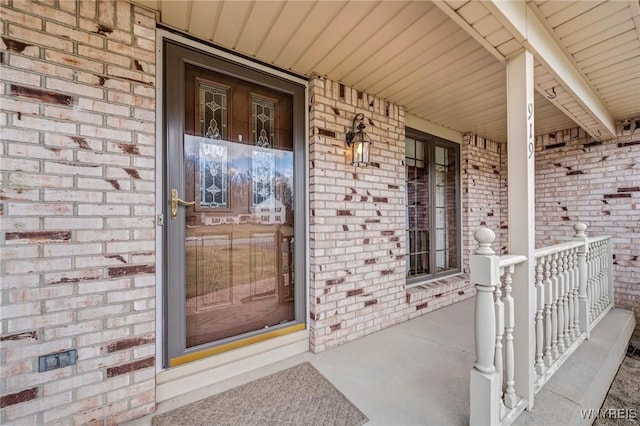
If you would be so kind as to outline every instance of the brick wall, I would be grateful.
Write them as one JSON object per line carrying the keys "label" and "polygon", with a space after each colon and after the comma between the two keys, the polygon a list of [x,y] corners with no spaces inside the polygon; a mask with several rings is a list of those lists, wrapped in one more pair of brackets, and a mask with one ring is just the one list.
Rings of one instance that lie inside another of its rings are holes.
{"label": "brick wall", "polygon": [[464,271],[468,273],[469,257],[479,247],[473,236],[474,232],[480,227],[487,227],[495,232],[496,238],[492,247],[497,254],[507,253],[508,220],[507,203],[507,164],[506,145],[497,143],[471,134],[464,134],[461,150],[463,205],[463,242],[464,248],[463,259]]}
{"label": "brick wall", "polygon": [[[406,223],[404,111],[395,105],[321,77],[315,76],[310,80],[310,313],[311,348],[315,353],[473,296],[475,291],[466,272],[457,276],[429,282],[413,288],[406,289]],[[500,175],[506,168],[497,143],[469,137],[461,148],[463,207],[474,214],[464,218],[464,246],[469,248],[469,237],[482,222],[497,229],[502,226],[506,205],[500,197],[506,197],[506,174]],[[345,132],[351,129],[353,115],[363,112],[369,124],[366,130],[373,140],[371,156],[372,164],[366,168],[356,168],[350,165],[350,154],[345,145]],[[467,249],[463,253],[463,264],[467,264]],[[506,229],[497,232],[506,234]]]}
{"label": "brick wall", "polygon": [[[318,352],[399,322],[405,319],[405,256],[404,111],[397,106],[315,75],[310,81],[310,311],[311,350]],[[372,138],[371,158],[372,164],[365,168],[351,166],[350,153],[345,152],[345,132],[351,129],[353,117],[360,112],[364,113],[368,125],[365,132]]]}
{"label": "brick wall", "polygon": [[[2,424],[86,424],[120,423],[153,411],[155,395],[155,256],[154,201],[155,181],[155,15],[125,2],[2,1],[0,98],[2,206],[1,408]],[[38,356],[77,348],[77,365],[39,373]]]}
{"label": "brick wall", "polygon": [[581,129],[576,128],[537,137],[536,145],[536,232],[537,246],[549,245],[570,239],[574,232],[572,228],[577,221],[587,224],[587,234],[591,236],[608,235],[613,236],[615,294],[615,305],[635,311],[637,325],[633,339],[640,342],[640,137],[640,119],[617,123],[617,139],[600,142],[593,139]]}

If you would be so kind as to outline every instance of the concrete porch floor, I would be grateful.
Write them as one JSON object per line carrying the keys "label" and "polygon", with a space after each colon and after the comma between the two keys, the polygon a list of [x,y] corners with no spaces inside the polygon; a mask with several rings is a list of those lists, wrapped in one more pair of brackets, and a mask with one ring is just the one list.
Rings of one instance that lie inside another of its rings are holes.
{"label": "concrete porch floor", "polygon": [[[475,360],[473,332],[474,298],[464,301],[318,354],[304,353],[170,400],[159,405],[156,415],[257,379],[305,361],[309,362],[370,419],[367,425],[463,425],[469,422],[469,372]],[[601,321],[592,334],[591,340],[584,343],[538,394],[533,412],[525,412],[517,422],[525,425],[568,424],[591,424],[580,420],[579,408],[600,408],[615,374],[624,356],[635,322],[630,312],[614,309]],[[151,424],[151,415],[128,424],[138,426]]]}

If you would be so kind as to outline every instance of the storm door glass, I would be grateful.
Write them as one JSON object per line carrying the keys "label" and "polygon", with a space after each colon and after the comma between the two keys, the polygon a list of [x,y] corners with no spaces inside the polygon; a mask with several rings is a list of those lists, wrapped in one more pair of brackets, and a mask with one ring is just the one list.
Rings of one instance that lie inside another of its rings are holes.
{"label": "storm door glass", "polygon": [[292,96],[223,74],[187,65],[185,76],[186,98],[184,149],[184,201],[193,204],[184,206],[185,286],[186,348],[227,341],[294,321],[294,216]]}

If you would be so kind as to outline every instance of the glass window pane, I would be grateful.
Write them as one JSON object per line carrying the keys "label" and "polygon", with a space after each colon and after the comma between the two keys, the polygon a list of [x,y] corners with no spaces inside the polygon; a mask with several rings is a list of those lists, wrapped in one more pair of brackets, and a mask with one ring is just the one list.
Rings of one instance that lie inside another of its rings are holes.
{"label": "glass window pane", "polygon": [[415,159],[415,140],[410,138],[406,138],[406,145],[405,156],[408,158]]}
{"label": "glass window pane", "polygon": [[446,244],[447,241],[446,236],[446,230],[444,229],[437,229],[436,232],[436,250],[442,250],[446,248],[445,244]]}
{"label": "glass window pane", "polygon": [[[459,170],[458,163],[459,148],[455,145],[426,136],[423,138],[407,138],[406,164],[407,188],[407,273],[408,277],[424,276],[428,278],[440,272],[459,269],[457,224],[458,220],[457,190]],[[434,182],[430,183],[430,176],[433,176]],[[429,235],[434,239],[430,240]]]}
{"label": "glass window pane", "polygon": [[446,155],[444,147],[436,146],[435,149],[436,164],[441,165],[446,165]]}
{"label": "glass window pane", "polygon": [[447,226],[446,216],[446,212],[445,208],[441,207],[436,207],[435,212],[436,210],[436,228],[441,230],[446,228]]}
{"label": "glass window pane", "polygon": [[436,264],[437,272],[446,269],[446,265],[445,262],[446,258],[444,250],[439,250],[437,251],[436,252]]}
{"label": "glass window pane", "polygon": [[425,146],[424,142],[420,141],[416,141],[416,159],[420,160],[424,160],[425,159],[424,150],[424,146]]}
{"label": "glass window pane", "polygon": [[407,218],[408,236],[407,246],[409,263],[407,270],[407,276],[417,276],[429,273],[429,242],[428,238],[429,210],[428,169],[425,163],[425,147],[424,142],[407,137],[406,149],[407,201],[408,211]]}

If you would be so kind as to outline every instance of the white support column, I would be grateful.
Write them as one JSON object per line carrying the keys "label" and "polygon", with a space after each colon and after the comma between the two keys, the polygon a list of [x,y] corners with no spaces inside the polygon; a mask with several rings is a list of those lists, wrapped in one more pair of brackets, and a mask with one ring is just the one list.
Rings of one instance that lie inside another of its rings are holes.
{"label": "white support column", "polygon": [[507,59],[507,115],[508,137],[508,204],[509,254],[522,255],[528,259],[516,270],[514,277],[515,329],[514,333],[516,394],[527,399],[529,409],[533,408],[534,396],[534,383],[535,341],[534,337],[535,297],[535,167],[534,159],[535,145],[534,116],[534,57],[529,51],[523,51]]}

